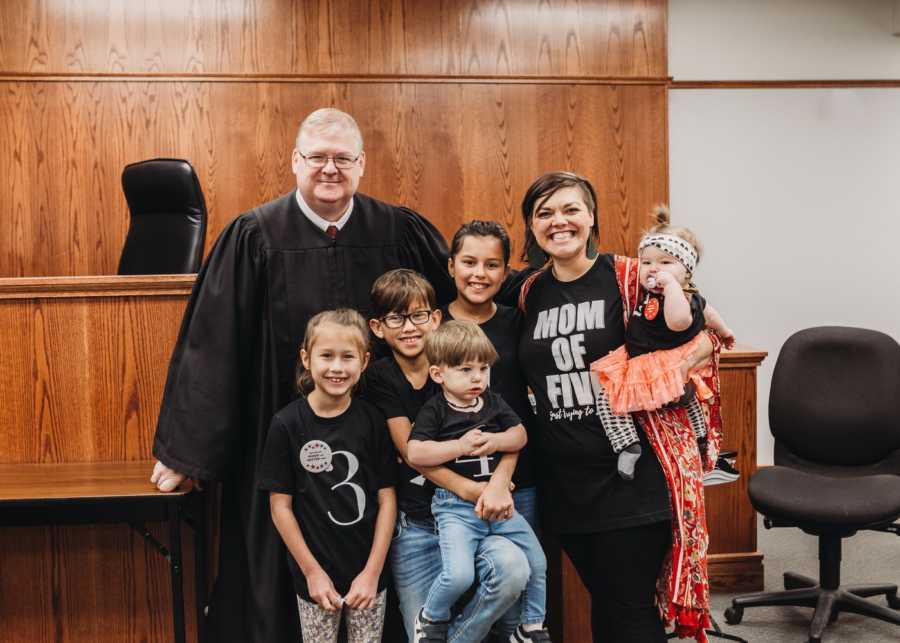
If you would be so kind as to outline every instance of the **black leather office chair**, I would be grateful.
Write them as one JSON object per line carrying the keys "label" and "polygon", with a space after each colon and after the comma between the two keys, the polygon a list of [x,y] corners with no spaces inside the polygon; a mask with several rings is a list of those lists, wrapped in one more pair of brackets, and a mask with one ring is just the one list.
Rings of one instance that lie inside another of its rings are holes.
{"label": "black leather office chair", "polygon": [[205,201],[198,178],[191,165],[185,160],[159,158],[126,165],[122,174],[122,185],[130,211],[130,225],[120,259],[118,274],[167,274],[196,273],[200,267],[205,239],[207,215]]}
{"label": "black leather office chair", "polygon": [[[769,404],[770,427],[775,440],[775,466],[761,469],[750,480],[749,493],[753,507],[765,517],[766,526],[793,526],[819,538],[819,580],[788,572],[784,576],[785,591],[761,593],[737,597],[725,613],[727,623],[738,624],[746,607],[788,605],[816,608],[810,626],[810,643],[819,643],[827,625],[842,611],[862,614],[900,625],[898,586],[891,584],[840,586],[841,542],[863,528],[897,532],[895,522],[900,516],[900,345],[889,336],[872,330],[838,327],[817,327],[797,332],[785,342],[774,368]],[[889,609],[864,598],[885,594]]]}

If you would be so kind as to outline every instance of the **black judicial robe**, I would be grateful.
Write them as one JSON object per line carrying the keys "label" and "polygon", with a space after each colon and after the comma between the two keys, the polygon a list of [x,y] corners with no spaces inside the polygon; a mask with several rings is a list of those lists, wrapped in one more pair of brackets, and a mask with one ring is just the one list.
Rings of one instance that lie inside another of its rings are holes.
{"label": "black judicial robe", "polygon": [[453,298],[453,284],[447,273],[448,246],[436,228],[415,212],[356,193],[351,217],[334,241],[302,215],[293,192],[238,216],[219,236],[195,282],[169,367],[153,449],[154,455],[164,464],[191,477],[222,482],[221,534],[218,577],[210,598],[209,618],[212,641],[243,643],[295,643],[299,640],[297,606],[280,538],[269,516],[268,493],[256,491],[255,476],[272,415],[295,398],[294,376],[298,350],[308,320],[317,312],[338,307],[354,307],[369,317],[371,283],[385,271],[403,267],[420,271],[434,286],[441,304]]}

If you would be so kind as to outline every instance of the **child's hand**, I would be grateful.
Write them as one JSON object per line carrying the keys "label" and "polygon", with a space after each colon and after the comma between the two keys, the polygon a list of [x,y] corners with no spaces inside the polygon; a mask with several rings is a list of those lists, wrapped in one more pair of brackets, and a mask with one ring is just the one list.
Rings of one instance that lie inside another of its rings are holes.
{"label": "child's hand", "polygon": [[665,290],[670,284],[675,284],[680,286],[671,273],[661,270],[655,274],[657,288],[661,290]]}
{"label": "child's hand", "polygon": [[469,431],[457,440],[460,446],[461,451],[461,455],[474,455],[475,450],[482,446],[484,443],[484,438],[485,434],[479,429],[476,428]]}
{"label": "child's hand", "polygon": [[354,609],[368,609],[374,606],[376,597],[378,592],[378,575],[363,570],[353,581],[349,590],[344,600],[346,605]]}
{"label": "child's hand", "polygon": [[735,343],[735,337],[731,329],[726,326],[721,331],[719,334],[725,348],[730,349],[734,347]]}
{"label": "child's hand", "polygon": [[482,444],[474,450],[467,455],[478,457],[491,455],[500,450],[500,435],[496,433],[487,433],[481,432]]}
{"label": "child's hand", "polygon": [[332,612],[340,609],[343,601],[337,592],[329,576],[322,569],[317,570],[306,577],[310,598],[323,609],[329,612]]}

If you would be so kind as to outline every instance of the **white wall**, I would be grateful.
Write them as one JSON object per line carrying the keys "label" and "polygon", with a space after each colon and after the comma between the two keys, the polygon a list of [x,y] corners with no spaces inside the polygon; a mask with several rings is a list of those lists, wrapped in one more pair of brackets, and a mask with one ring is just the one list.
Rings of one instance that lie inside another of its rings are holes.
{"label": "white wall", "polygon": [[[759,376],[758,462],[772,463],[772,441],[766,415],[771,372],[780,346],[791,333],[804,327],[832,324],[878,328],[900,340],[900,88],[843,88],[839,89],[743,89],[673,90],[669,92],[670,198],[674,220],[693,228],[707,249],[697,273],[698,284],[731,324],[741,342],[769,351]],[[767,52],[763,66],[760,51],[774,46],[770,35],[786,32],[785,15],[802,24],[804,17],[833,28],[839,20],[872,25],[872,16],[891,2],[859,1],[708,2],[672,0],[670,4],[670,74],[677,79],[797,79],[812,68],[805,61],[820,59],[819,78],[845,78],[850,69],[856,78],[900,77],[897,57],[862,71],[853,66],[872,55],[872,40],[842,41],[825,52],[823,38],[808,37],[775,56]],[[688,51],[690,41],[712,59],[708,47],[720,47],[721,54],[714,63]],[[757,20],[748,20],[751,5],[763,7]],[[852,6],[860,9],[856,22],[848,19]],[[700,21],[700,4],[711,9]],[[727,48],[723,33],[735,38]]]}
{"label": "white wall", "polygon": [[895,24],[900,27],[900,19],[895,19],[897,0],[670,0],[668,41],[669,73],[677,80],[874,79],[900,79],[900,38],[892,35]]}

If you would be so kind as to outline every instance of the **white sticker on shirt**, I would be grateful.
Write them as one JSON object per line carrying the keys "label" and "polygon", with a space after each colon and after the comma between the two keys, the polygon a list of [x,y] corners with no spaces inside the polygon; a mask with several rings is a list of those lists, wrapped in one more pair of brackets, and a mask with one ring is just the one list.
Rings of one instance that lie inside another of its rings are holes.
{"label": "white sticker on shirt", "polygon": [[320,440],[312,440],[303,445],[299,454],[301,466],[306,470],[312,473],[319,473],[333,470],[331,449],[328,444]]}

